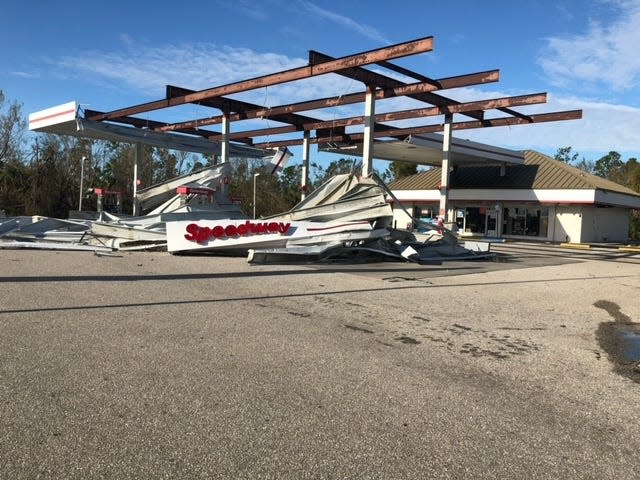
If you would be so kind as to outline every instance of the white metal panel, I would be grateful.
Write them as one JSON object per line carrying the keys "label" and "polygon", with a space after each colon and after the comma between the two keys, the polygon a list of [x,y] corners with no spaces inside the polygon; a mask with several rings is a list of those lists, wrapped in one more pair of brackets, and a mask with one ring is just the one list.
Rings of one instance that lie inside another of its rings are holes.
{"label": "white metal panel", "polygon": [[[195,136],[166,132],[158,132],[153,130],[104,122],[93,122],[78,116],[76,101],[29,114],[29,129],[38,132],[42,132],[79,137],[131,143],[140,143],[170,149],[205,154],[213,154],[220,155],[221,151],[220,143]],[[230,144],[230,155],[252,158],[263,158],[274,153],[271,149],[260,149],[233,143],[235,144]]]}
{"label": "white metal panel", "polygon": [[66,125],[67,128],[70,125],[75,128],[75,122],[77,110],[77,103],[74,101],[29,114],[29,129],[37,131],[46,131],[45,128],[54,125]]}

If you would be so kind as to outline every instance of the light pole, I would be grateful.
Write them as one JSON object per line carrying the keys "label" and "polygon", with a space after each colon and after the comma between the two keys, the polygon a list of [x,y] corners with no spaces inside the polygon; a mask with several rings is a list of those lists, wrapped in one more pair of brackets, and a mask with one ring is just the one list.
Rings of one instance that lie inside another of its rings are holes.
{"label": "light pole", "polygon": [[80,184],[79,205],[78,211],[82,212],[82,208],[83,188],[84,166],[84,165],[86,158],[84,155],[81,159],[81,169]]}
{"label": "light pole", "polygon": [[260,173],[254,173],[253,182],[253,219],[256,219],[256,180]]}

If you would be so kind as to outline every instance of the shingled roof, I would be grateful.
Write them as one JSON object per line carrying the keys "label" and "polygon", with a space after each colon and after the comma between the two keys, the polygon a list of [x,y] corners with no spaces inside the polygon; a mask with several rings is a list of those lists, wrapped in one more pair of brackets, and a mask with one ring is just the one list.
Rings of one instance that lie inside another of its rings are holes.
{"label": "shingled roof", "polygon": [[[640,197],[640,193],[616,183],[588,173],[535,151],[525,151],[525,163],[520,165],[507,165],[505,175],[500,176],[500,166],[474,166],[454,168],[450,176],[450,189],[536,189],[601,190],[625,194]],[[433,169],[394,181],[388,186],[392,190],[437,190],[441,180],[441,168],[431,168]]]}

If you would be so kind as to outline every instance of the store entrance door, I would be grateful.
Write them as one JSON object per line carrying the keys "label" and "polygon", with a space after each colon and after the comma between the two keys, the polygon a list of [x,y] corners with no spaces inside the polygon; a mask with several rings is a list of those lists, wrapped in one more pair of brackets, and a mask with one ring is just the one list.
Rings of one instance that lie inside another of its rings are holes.
{"label": "store entrance door", "polygon": [[491,237],[498,237],[497,225],[498,227],[498,212],[494,209],[486,209],[486,222],[485,235]]}

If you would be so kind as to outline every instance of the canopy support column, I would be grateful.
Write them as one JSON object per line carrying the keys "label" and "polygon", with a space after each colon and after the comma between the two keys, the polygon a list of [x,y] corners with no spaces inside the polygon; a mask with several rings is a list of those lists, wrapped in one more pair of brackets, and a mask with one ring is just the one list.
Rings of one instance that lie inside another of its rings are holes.
{"label": "canopy support column", "polygon": [[365,104],[364,127],[363,150],[363,156],[362,173],[363,177],[369,176],[373,171],[373,147],[374,135],[375,113],[375,86],[371,85],[366,85]]}
{"label": "canopy support column", "polygon": [[302,149],[302,160],[301,183],[301,200],[304,200],[306,197],[306,193],[308,189],[308,182],[310,154],[310,131],[306,130],[305,129],[304,133]]}
{"label": "canopy support column", "polygon": [[450,155],[452,135],[452,126],[453,114],[446,114],[445,118],[443,136],[441,181],[439,188],[440,192],[439,215],[446,222],[453,222],[452,213],[448,208],[449,187]]}
{"label": "canopy support column", "polygon": [[135,144],[135,157],[134,161],[133,184],[133,200],[132,215],[136,216],[140,215],[140,209],[139,203],[137,198],[138,176],[138,165],[142,158],[143,152],[142,143],[139,142]]}
{"label": "canopy support column", "polygon": [[[221,145],[221,161],[223,164],[227,164],[229,160],[230,145],[229,144],[229,137],[230,129],[229,112],[225,110],[222,116],[222,121],[221,128],[222,126]],[[228,179],[222,179],[220,186],[221,194],[226,195],[228,187]]]}

